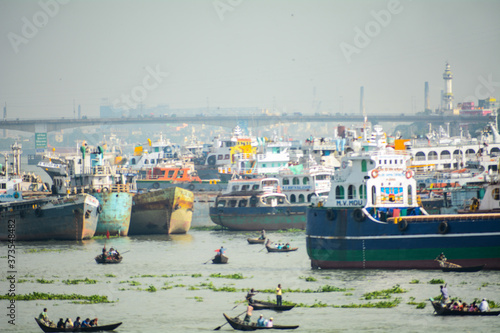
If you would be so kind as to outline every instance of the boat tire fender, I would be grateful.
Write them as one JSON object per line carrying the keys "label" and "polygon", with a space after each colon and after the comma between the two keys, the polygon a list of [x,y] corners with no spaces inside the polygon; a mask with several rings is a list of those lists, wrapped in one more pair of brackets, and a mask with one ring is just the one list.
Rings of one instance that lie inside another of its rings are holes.
{"label": "boat tire fender", "polygon": [[37,217],[41,217],[43,216],[43,212],[41,208],[39,207],[38,206],[35,210],[35,214]]}
{"label": "boat tire fender", "polygon": [[156,183],[152,183],[154,184],[152,185],[154,189],[158,189],[160,186],[158,182],[154,182]]}
{"label": "boat tire fender", "polygon": [[97,208],[97,212],[99,215],[102,211],[102,207],[100,204]]}
{"label": "boat tire fender", "polygon": [[285,212],[286,216],[290,216],[291,213],[289,208],[288,209],[287,208]]}
{"label": "boat tire fender", "polygon": [[365,215],[361,209],[359,208],[358,208],[353,211],[353,218],[358,222],[363,222],[365,219]]}
{"label": "boat tire fender", "polygon": [[333,221],[335,220],[337,216],[336,217],[336,212],[332,209],[327,209],[326,213],[326,217],[328,219],[326,220]]}
{"label": "boat tire fender", "polygon": [[217,156],[213,155],[209,157],[208,156],[207,163],[210,165],[215,165],[216,163],[216,157]]}
{"label": "boat tire fender", "polygon": [[438,229],[438,233],[443,234],[447,233],[449,229],[449,226],[447,221],[443,221],[439,224]]}
{"label": "boat tire fender", "polygon": [[403,231],[407,229],[408,225],[408,221],[403,219],[399,221],[397,225],[398,226],[398,230],[402,232]]}
{"label": "boat tire fender", "polygon": [[195,189],[195,185],[193,184],[189,184],[188,187],[189,190],[191,191]]}

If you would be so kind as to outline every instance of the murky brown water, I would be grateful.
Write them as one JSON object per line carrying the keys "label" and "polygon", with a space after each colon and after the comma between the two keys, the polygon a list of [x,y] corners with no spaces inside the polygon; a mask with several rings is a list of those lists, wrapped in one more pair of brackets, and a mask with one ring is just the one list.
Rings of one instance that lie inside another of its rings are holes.
{"label": "murky brown water", "polygon": [[[210,331],[225,323],[222,313],[237,315],[244,311],[244,304],[235,307],[237,301],[243,300],[245,292],[218,292],[204,288],[202,284],[212,283],[215,287],[274,289],[279,282],[284,289],[316,290],[325,285],[350,289],[344,292],[314,293],[284,292],[284,300],[311,305],[319,302],[332,305],[363,304],[362,293],[391,288],[398,284],[409,292],[392,296],[401,298],[401,303],[393,309],[363,308],[350,309],[326,307],[309,308],[297,307],[287,312],[278,313],[267,310],[254,312],[253,321],[261,313],[268,318],[272,316],[276,324],[299,324],[298,332],[444,332],[449,330],[464,332],[490,332],[498,326],[500,318],[446,318],[434,316],[430,303],[422,310],[406,303],[414,298],[417,303],[439,295],[439,286],[427,283],[432,279],[440,278],[446,280],[451,296],[459,296],[466,301],[486,297],[500,303],[500,272],[456,273],[443,273],[439,271],[355,271],[339,270],[331,271],[311,270],[305,247],[304,233],[267,233],[273,241],[289,242],[300,249],[296,252],[268,254],[261,245],[248,245],[245,238],[257,236],[251,233],[220,232],[191,230],[188,235],[168,236],[145,236],[92,240],[81,243],[48,241],[17,243],[16,262],[17,277],[29,281],[15,284],[16,294],[39,292],[92,295],[107,295],[115,304],[73,304],[68,301],[54,300],[16,301],[15,326],[8,324],[8,301],[0,301],[0,328],[2,332],[41,332],[33,319],[47,306],[50,319],[56,321],[61,317],[98,317],[101,324],[123,322],[117,332],[193,332]],[[105,240],[108,247],[115,246],[123,253],[124,261],[117,265],[97,265],[92,258],[100,252]],[[9,284],[7,280],[7,243],[0,245],[1,293],[5,294]],[[222,244],[227,250],[229,265],[215,265],[208,262]],[[62,281],[87,278],[97,280],[96,284],[65,285]],[[245,278],[240,280],[210,277],[212,273],[230,274],[241,273]],[[256,295],[259,300],[275,299],[274,293]],[[50,284],[42,284],[35,281],[42,278],[55,281]],[[220,332],[233,331],[229,325],[224,325]],[[305,277],[314,277],[317,281],[307,282]],[[145,291],[151,286],[156,287],[156,292]],[[131,286],[129,281],[136,281],[141,285]],[[411,280],[420,280],[419,284],[411,284]],[[168,286],[172,289],[161,289]]]}

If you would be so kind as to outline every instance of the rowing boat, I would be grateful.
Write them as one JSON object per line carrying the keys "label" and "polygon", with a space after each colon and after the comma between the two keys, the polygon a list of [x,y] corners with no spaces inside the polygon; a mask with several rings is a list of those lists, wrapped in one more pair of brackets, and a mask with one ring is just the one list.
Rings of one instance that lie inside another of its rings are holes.
{"label": "rowing boat", "polygon": [[295,251],[299,248],[298,247],[290,248],[283,248],[279,249],[274,247],[268,246],[266,246],[268,252],[288,252]]}
{"label": "rowing boat", "polygon": [[215,264],[227,264],[228,262],[228,257],[224,255],[217,255],[212,259],[212,263]]}
{"label": "rowing boat", "polygon": [[484,268],[485,264],[477,266],[459,267],[442,267],[442,271],[445,272],[476,272],[480,271]]}
{"label": "rowing boat", "polygon": [[278,311],[287,311],[292,309],[295,305],[281,305],[279,306],[275,303],[255,300],[252,304],[251,304],[255,311],[256,310],[261,310],[266,309]]}
{"label": "rowing boat", "polygon": [[103,258],[102,254],[95,257],[95,259],[96,263],[101,264],[116,264],[121,262],[123,258],[122,257],[122,256],[115,257],[109,256],[105,256],[107,257]]}
{"label": "rowing boat", "polygon": [[89,327],[69,328],[63,328],[51,327],[46,325],[39,320],[40,319],[35,318],[36,321],[40,328],[45,332],[94,332],[111,331],[115,329],[122,324],[122,322],[116,323],[115,324],[103,325]]}
{"label": "rowing boat", "polygon": [[493,311],[479,312],[459,311],[450,309],[446,307],[443,307],[441,302],[437,301],[431,301],[431,302],[436,313],[436,315],[443,316],[498,316],[500,313],[500,311]]}
{"label": "rowing boat", "polygon": [[249,324],[245,324],[243,321],[238,318],[234,318],[227,316],[225,313],[223,314],[228,323],[232,326],[232,328],[236,330],[247,331],[251,331],[263,329],[277,329],[282,330],[295,329],[299,327],[299,325],[273,325],[273,327],[262,327],[258,326],[254,323]]}
{"label": "rowing boat", "polygon": [[248,243],[251,244],[264,244],[265,240],[266,239],[256,238],[247,238]]}

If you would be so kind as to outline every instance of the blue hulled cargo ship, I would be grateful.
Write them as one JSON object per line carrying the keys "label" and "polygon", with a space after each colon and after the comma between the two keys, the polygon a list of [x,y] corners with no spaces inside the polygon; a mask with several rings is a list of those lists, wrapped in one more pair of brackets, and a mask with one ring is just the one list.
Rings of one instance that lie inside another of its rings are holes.
{"label": "blue hulled cargo ship", "polygon": [[319,198],[307,211],[306,241],[308,254],[313,268],[386,269],[440,269],[439,265],[433,260],[443,251],[450,260],[459,265],[469,266],[486,264],[485,269],[500,269],[500,210],[486,209],[485,206],[500,207],[500,188],[497,184],[489,187],[481,205],[484,209],[477,209],[460,214],[446,215],[430,215],[419,205],[413,171],[407,168],[410,156],[403,152],[385,148],[385,135],[377,125],[371,139],[367,141],[362,153],[351,153],[342,159],[340,171],[336,174],[328,197]]}

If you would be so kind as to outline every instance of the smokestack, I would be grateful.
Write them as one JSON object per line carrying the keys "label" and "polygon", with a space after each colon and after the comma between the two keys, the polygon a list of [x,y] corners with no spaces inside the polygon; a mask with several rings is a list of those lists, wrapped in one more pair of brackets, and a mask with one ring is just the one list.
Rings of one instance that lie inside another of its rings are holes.
{"label": "smokestack", "polygon": [[79,105],[78,108],[78,119],[81,119],[81,105]]}
{"label": "smokestack", "polygon": [[360,88],[360,114],[363,115],[365,114],[364,96],[364,88],[362,85]]}
{"label": "smokestack", "polygon": [[425,84],[425,88],[424,97],[425,103],[424,110],[426,111],[430,109],[429,100],[429,84],[426,80]]}

